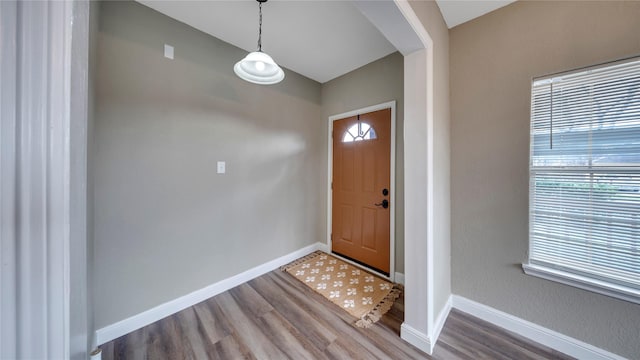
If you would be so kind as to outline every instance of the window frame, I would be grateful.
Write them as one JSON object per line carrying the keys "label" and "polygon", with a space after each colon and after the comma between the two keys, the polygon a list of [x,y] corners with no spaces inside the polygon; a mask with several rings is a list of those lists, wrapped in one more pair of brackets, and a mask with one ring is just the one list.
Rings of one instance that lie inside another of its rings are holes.
{"label": "window frame", "polygon": [[[347,129],[345,131],[342,135],[341,143],[352,143],[362,141],[368,141],[377,139],[377,135],[375,130],[373,126],[366,122],[361,122],[358,114],[358,122]],[[356,133],[357,131],[358,135],[354,137],[352,129],[357,128]],[[367,129],[363,133],[362,129],[363,125],[366,125]],[[351,139],[347,141],[347,136],[351,136]]]}
{"label": "window frame", "polygon": [[[545,171],[544,167],[534,166],[533,156],[534,138],[534,108],[533,95],[535,82],[586,71],[603,68],[640,60],[639,56],[624,59],[559,73],[542,76],[531,80],[530,91],[530,111],[529,122],[530,126],[529,157],[529,202],[528,206],[529,218],[528,245],[527,262],[521,265],[525,274],[533,276],[616,298],[634,303],[640,304],[640,289],[616,283],[612,278],[608,282],[605,276],[586,275],[577,270],[575,272],[539,263],[531,257],[534,244],[534,212],[536,203],[534,199],[536,177],[536,173]],[[603,171],[591,165],[576,167],[580,170],[591,170],[591,174]],[[545,167],[551,172],[562,172],[567,169],[565,165]],[[622,167],[611,168],[608,173],[614,173]],[[640,171],[640,166],[635,166],[632,171]]]}

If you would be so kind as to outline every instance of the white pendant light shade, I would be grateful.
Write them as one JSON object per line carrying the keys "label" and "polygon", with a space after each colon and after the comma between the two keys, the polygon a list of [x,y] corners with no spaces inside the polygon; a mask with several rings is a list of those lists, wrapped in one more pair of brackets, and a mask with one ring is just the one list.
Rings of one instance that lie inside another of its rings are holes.
{"label": "white pendant light shade", "polygon": [[264,85],[276,84],[283,80],[285,76],[283,71],[268,54],[259,51],[249,53],[246,57],[235,64],[234,69],[235,74],[244,80],[252,83]]}
{"label": "white pendant light shade", "polygon": [[284,79],[284,72],[275,62],[270,56],[262,52],[262,4],[268,0],[256,0],[259,4],[259,20],[258,43],[258,51],[250,53],[243,59],[235,64],[234,69],[234,73],[242,79],[249,82],[262,85],[268,85],[278,83]]}

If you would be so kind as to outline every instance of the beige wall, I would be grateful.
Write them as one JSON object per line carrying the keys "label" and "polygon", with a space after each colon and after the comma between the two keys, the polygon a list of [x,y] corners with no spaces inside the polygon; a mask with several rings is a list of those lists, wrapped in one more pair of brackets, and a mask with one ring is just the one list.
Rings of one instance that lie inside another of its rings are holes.
{"label": "beige wall", "polygon": [[452,139],[452,210],[453,292],[463,296],[627,357],[640,359],[640,305],[634,304],[523,274],[520,264],[527,260],[528,240],[528,174],[530,83],[533,77],[598,63],[640,53],[640,1],[619,2],[549,2],[519,1],[511,5],[453,29],[450,34]]}
{"label": "beige wall", "polygon": [[[396,52],[328,82],[322,85],[322,121],[325,130],[320,135],[325,144],[327,143],[328,118],[331,116],[395,100],[396,106],[396,187],[394,194],[396,214],[395,219],[395,272],[404,273],[404,196],[403,185],[404,181],[403,124],[403,56]],[[326,221],[324,227],[318,230],[323,235],[323,239],[327,238]],[[326,180],[327,166],[327,160],[322,163]],[[323,156],[327,159],[327,149],[325,145]],[[322,205],[326,215],[326,199]]]}
{"label": "beige wall", "polygon": [[410,1],[411,6],[433,41],[434,71],[434,126],[433,130],[434,142],[434,151],[433,155],[434,165],[434,257],[434,301],[435,317],[445,306],[451,293],[450,200],[450,108],[449,85],[449,32],[439,9],[435,1]]}
{"label": "beige wall", "polygon": [[[289,71],[283,83],[273,86],[258,86],[242,81],[233,74],[233,65],[247,53],[134,2],[102,2],[97,51],[95,141],[93,160],[95,206],[94,217],[95,253],[94,275],[95,295],[95,327],[101,328],[316,242],[325,240],[318,231],[325,215],[321,208],[325,198],[324,155],[325,143],[320,135],[326,131],[321,117],[320,84]],[[163,58],[163,43],[175,46],[175,61]],[[227,174],[216,175],[217,160],[226,160]]]}

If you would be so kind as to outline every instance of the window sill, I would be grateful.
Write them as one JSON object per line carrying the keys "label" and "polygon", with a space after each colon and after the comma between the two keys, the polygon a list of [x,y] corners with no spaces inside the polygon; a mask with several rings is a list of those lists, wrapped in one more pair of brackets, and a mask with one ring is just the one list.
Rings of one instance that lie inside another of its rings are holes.
{"label": "window sill", "polygon": [[640,304],[640,291],[627,287],[607,283],[593,279],[546,267],[538,265],[528,264],[522,265],[525,274],[557,282],[579,288],[585,290],[613,297],[633,303]]}

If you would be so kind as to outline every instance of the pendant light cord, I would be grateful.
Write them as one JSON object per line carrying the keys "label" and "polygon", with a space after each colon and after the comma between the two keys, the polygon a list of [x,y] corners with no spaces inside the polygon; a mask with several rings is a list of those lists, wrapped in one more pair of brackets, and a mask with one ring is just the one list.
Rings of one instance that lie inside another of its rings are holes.
{"label": "pendant light cord", "polygon": [[258,46],[258,51],[261,52],[261,44],[262,26],[262,2],[259,2],[259,27]]}

